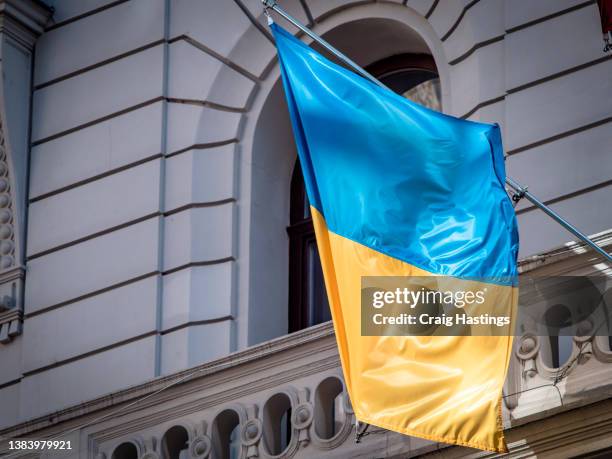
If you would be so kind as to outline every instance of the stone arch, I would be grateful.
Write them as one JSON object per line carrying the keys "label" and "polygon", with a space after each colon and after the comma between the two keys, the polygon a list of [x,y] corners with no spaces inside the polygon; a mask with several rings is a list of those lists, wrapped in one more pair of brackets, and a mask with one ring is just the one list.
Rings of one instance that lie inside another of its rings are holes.
{"label": "stone arch", "polygon": [[[238,347],[243,348],[287,333],[287,265],[286,228],[288,221],[288,202],[290,178],[296,155],[280,79],[280,72],[272,45],[259,50],[260,44],[252,44],[247,40],[239,40],[231,52],[234,56],[245,53],[262,58],[262,78],[251,96],[248,110],[241,125],[238,149],[238,226],[238,254],[241,266],[238,275]],[[431,26],[420,14],[399,4],[387,3],[349,5],[326,15],[312,28],[364,66],[393,54],[418,50],[430,53],[436,62],[441,81],[443,111],[450,111],[450,88],[449,69],[440,40]],[[266,270],[256,268],[265,264]]]}

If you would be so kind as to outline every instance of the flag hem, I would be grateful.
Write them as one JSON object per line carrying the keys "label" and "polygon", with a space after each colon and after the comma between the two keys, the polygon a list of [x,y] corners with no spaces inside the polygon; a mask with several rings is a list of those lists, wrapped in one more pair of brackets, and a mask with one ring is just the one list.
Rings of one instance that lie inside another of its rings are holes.
{"label": "flag hem", "polygon": [[[509,453],[505,440],[505,437],[503,429],[499,430],[503,447],[495,447],[477,442],[466,441],[455,438],[448,438],[419,432],[415,430],[395,426],[371,419],[363,415],[355,408],[353,410],[358,421],[362,422],[395,432],[428,440],[445,443],[452,445],[468,447],[492,452],[503,453]],[[501,397],[498,403],[499,420],[501,425]]]}

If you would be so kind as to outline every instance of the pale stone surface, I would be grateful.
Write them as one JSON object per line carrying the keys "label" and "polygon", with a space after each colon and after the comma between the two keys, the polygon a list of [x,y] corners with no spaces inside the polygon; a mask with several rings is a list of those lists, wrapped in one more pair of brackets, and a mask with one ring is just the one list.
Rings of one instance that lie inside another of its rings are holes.
{"label": "pale stone surface", "polygon": [[160,159],[140,165],[35,202],[30,205],[28,233],[28,256],[69,243],[159,211]]}
{"label": "pale stone surface", "polygon": [[424,16],[429,11],[435,0],[408,0],[406,5],[416,11],[420,14]]}
{"label": "pale stone surface", "polygon": [[503,42],[497,42],[479,50],[461,62],[452,67],[450,76],[451,80],[451,91],[453,114],[457,116],[462,116],[480,103],[497,97],[504,94],[504,46]]}
{"label": "pale stone surface", "polygon": [[205,203],[225,200],[235,197],[235,155],[236,145],[232,143],[221,147],[197,150],[193,150],[168,158],[166,162],[166,184],[165,191],[166,195],[165,202],[166,210],[172,210],[191,203]]}
{"label": "pale stone surface", "polygon": [[154,104],[135,110],[89,127],[33,147],[31,151],[30,186],[30,198],[41,195],[146,158],[161,153],[162,102]]}
{"label": "pale stone surface", "polygon": [[191,104],[171,103],[168,107],[168,141],[167,152],[171,153],[200,144],[207,144],[213,142],[227,141],[237,137],[242,115],[239,113],[229,112]]}
{"label": "pale stone surface", "polygon": [[0,405],[2,408],[0,411],[0,429],[14,425],[17,419],[19,419],[19,409],[21,394],[21,388],[20,384],[16,384],[0,389]]}
{"label": "pale stone surface", "polygon": [[163,26],[164,0],[149,0],[145,2],[126,2],[50,31],[42,35],[37,43],[35,85],[43,83],[152,43],[163,38]]}
{"label": "pale stone surface", "polygon": [[157,270],[158,260],[159,218],[152,218],[145,221],[32,260],[28,261],[28,282],[26,282],[25,301],[26,312],[30,312],[72,299]]}
{"label": "pale stone surface", "polygon": [[233,240],[234,203],[229,203],[210,207],[188,209],[169,216],[165,218],[164,255],[164,271],[172,269],[193,262],[203,262],[224,259],[234,255]]}
{"label": "pale stone surface", "polygon": [[0,385],[18,379],[21,375],[22,352],[23,342],[23,334],[14,338],[9,345],[4,345],[0,344]]}
{"label": "pale stone surface", "polygon": [[189,322],[216,319],[234,314],[233,307],[233,289],[235,262],[230,261],[218,264],[188,268],[163,276],[163,318],[162,329],[166,330]]}
{"label": "pale stone surface", "polygon": [[583,0],[539,0],[534,2],[533,0],[505,0],[505,14],[506,28],[509,29],[555,13],[578,4],[583,3]]}
{"label": "pale stone surface", "polygon": [[[169,53],[170,57],[169,66],[169,97],[174,98],[190,99],[213,102],[235,108],[244,108],[255,83],[210,55],[195,47],[186,41],[181,40],[171,43]],[[194,75],[199,75],[195,79]]]}
{"label": "pale stone surface", "polygon": [[234,1],[175,0],[171,5],[170,24],[170,34],[171,38],[182,35],[187,35],[223,56],[228,57],[231,50],[248,28],[253,26]]}
{"label": "pale stone surface", "polygon": [[50,364],[78,356],[155,330],[156,326],[156,310],[158,299],[158,288],[159,276],[153,276],[65,306],[27,319],[24,325],[25,334],[23,356],[23,372],[31,371]]}
{"label": "pale stone surface", "polygon": [[34,92],[34,106],[32,128],[32,140],[36,141],[65,131],[161,96],[162,92],[162,67],[163,47],[160,45],[155,47],[116,61]]}
{"label": "pale stone surface", "polygon": [[446,34],[450,29],[459,17],[463,8],[467,2],[461,1],[440,1],[436,7],[433,13],[428,20],[440,38]]}
{"label": "pale stone surface", "polygon": [[[610,194],[612,190],[612,185],[591,192],[573,197],[558,203],[552,204],[551,208],[577,226],[584,234],[594,234],[610,228]],[[542,251],[542,247],[558,246],[568,241],[575,240],[577,238],[565,230],[557,223],[537,208],[518,216],[519,227],[521,234],[520,257],[525,257]]]}
{"label": "pale stone surface", "polygon": [[53,21],[52,23],[58,23],[77,16],[88,13],[98,8],[103,7],[112,3],[117,0],[46,0],[45,3],[54,8]]}
{"label": "pale stone surface", "polygon": [[312,15],[316,21],[320,19],[323,15],[328,14],[333,11],[348,7],[355,4],[363,3],[363,0],[307,0],[307,3],[310,9]]}
{"label": "pale stone surface", "polygon": [[610,116],[610,104],[607,95],[612,93],[612,79],[608,77],[612,72],[612,61],[608,61],[544,83],[522,91],[508,95],[506,99],[507,114],[506,125],[508,135],[506,139],[506,148],[510,150],[519,147],[595,122]]}
{"label": "pale stone surface", "polygon": [[208,96],[208,101],[213,103],[227,106],[237,109],[248,109],[251,99],[257,88],[257,84],[252,80],[244,76],[225,64],[220,69],[213,83]]}
{"label": "pale stone surface", "polygon": [[507,88],[510,89],[602,57],[602,47],[601,28],[597,8],[595,4],[527,28],[518,32],[509,34],[505,37],[507,62],[506,68]]}
{"label": "pale stone surface", "polygon": [[[68,364],[26,377],[22,380],[21,391],[28,397],[21,397],[20,421],[52,412],[128,386],[143,382],[154,377],[154,367],[155,337],[149,337]],[[104,377],[99,373],[102,368]]]}
{"label": "pale stone surface", "polygon": [[286,229],[289,224],[290,184],[296,161],[296,149],[289,118],[287,114],[282,86],[277,82],[271,90],[260,113],[252,142],[251,156],[244,158],[240,168],[249,172],[248,187],[250,210],[248,217],[250,225],[244,239],[240,239],[241,247],[247,246],[249,250],[248,293],[240,292],[239,297],[248,298],[248,306],[241,310],[243,317],[248,316],[243,337],[246,346],[256,344],[286,334],[288,329],[288,261],[289,239]]}
{"label": "pale stone surface", "polygon": [[228,56],[231,60],[244,68],[256,76],[262,78],[264,71],[276,56],[276,49],[272,44],[260,30],[254,26],[250,26],[241,37]]}
{"label": "pale stone surface", "polygon": [[[506,115],[505,102],[505,98],[492,104],[489,104],[477,109],[468,119],[476,121],[491,123],[498,123],[502,129],[502,140],[506,139],[505,120]],[[460,115],[463,116],[464,112]]]}
{"label": "pale stone surface", "polygon": [[[467,52],[476,44],[504,34],[504,0],[489,0],[479,2],[467,10],[457,27],[444,43],[445,51],[449,61],[457,58]],[[499,70],[503,71],[503,67]]]}
{"label": "pale stone surface", "polygon": [[[610,151],[610,126],[603,125],[535,148],[526,152],[509,156],[506,161],[507,173],[522,183],[528,183],[530,191],[544,201],[588,187],[594,184],[605,182],[612,177],[612,161],[609,161]],[[554,174],[549,172],[554,166]],[[525,199],[524,205],[528,204]]]}
{"label": "pale stone surface", "polygon": [[167,375],[226,355],[232,351],[232,320],[226,320],[221,322],[186,327],[169,333],[162,336],[162,374]]}

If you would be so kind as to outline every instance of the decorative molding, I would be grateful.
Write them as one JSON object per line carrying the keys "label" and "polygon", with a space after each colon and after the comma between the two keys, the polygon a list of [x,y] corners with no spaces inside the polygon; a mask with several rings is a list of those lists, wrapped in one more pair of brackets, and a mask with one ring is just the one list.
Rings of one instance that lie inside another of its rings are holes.
{"label": "decorative molding", "polygon": [[[10,169],[8,157],[6,137],[4,132],[5,126],[4,120],[0,117],[0,271],[15,267],[16,262],[15,217],[15,208],[12,179],[9,173]],[[4,299],[0,297],[0,311],[4,304]]]}
{"label": "decorative molding", "polygon": [[[0,110],[0,344],[7,344],[16,336],[22,333],[22,307],[23,285],[25,274],[25,269],[19,263],[18,243],[19,225],[17,221],[13,176],[9,153],[9,144],[5,132],[4,107],[1,103]],[[3,71],[3,62],[0,68]],[[0,103],[4,99],[0,97]]]}
{"label": "decorative molding", "polygon": [[[224,404],[231,403],[235,400],[288,384],[297,379],[318,374],[331,369],[338,370],[340,363],[338,357],[329,358],[306,362],[307,354],[290,356],[286,359],[276,361],[272,364],[258,366],[251,371],[244,373],[240,371],[229,376],[218,375],[210,377],[199,385],[187,388],[178,388],[178,393],[170,390],[146,403],[141,403],[129,410],[124,411],[120,415],[125,416],[145,410],[150,410],[146,416],[141,416],[122,424],[117,424],[108,429],[95,433],[96,441],[103,442],[126,434],[143,430],[185,416],[192,415],[215,406],[220,407],[219,412],[228,407]],[[240,378],[249,378],[249,383],[235,388],[215,393],[210,396],[204,397],[200,395],[204,390],[214,390],[220,386],[229,379],[234,380]],[[300,363],[288,371],[274,374],[264,378],[260,376],[267,368],[290,364],[296,361]],[[173,403],[172,409],[159,410],[158,407],[163,403]],[[320,355],[315,351],[312,355]]]}
{"label": "decorative molding", "polygon": [[[305,362],[301,365],[295,365],[291,371],[285,371],[282,376],[290,380],[297,374],[312,374],[321,372],[325,369],[339,367],[339,361],[333,327],[330,321],[323,324],[277,338],[198,366],[166,376],[73,406],[52,414],[33,419],[0,431],[0,436],[22,436],[72,419],[93,415],[101,410],[127,403],[158,391],[172,384],[176,386],[151,399],[151,403],[142,403],[130,411],[126,410],[123,414],[141,410],[147,406],[155,406],[169,400],[176,400],[181,396],[200,393],[204,388],[218,386],[220,381],[227,380],[222,372],[234,370],[233,378],[244,376],[261,374],[262,369],[269,368],[270,358],[274,358],[276,365],[289,364],[309,355],[319,355],[315,363]],[[278,379],[272,380],[261,379],[250,387],[238,388],[242,395],[278,386]],[[195,412],[200,408],[187,401],[182,408],[190,412]],[[153,425],[173,418],[153,416],[150,421]],[[169,415],[180,416],[175,408]],[[240,394],[229,394],[230,400]],[[147,419],[140,419],[138,423],[147,422]],[[222,399],[216,403],[223,403]]]}
{"label": "decorative molding", "polygon": [[[571,241],[561,246],[551,250],[519,260],[518,265],[520,274],[529,272],[563,262],[567,265],[567,271],[576,270],[585,266],[591,266],[595,263],[592,257],[598,257],[595,253],[582,242]],[[612,228],[589,236],[591,240],[601,247],[605,249],[612,245]]]}
{"label": "decorative molding", "polygon": [[13,309],[0,313],[0,344],[8,344],[12,339],[21,333],[22,327],[22,311],[19,309]]}
{"label": "decorative molding", "polygon": [[9,37],[24,48],[29,51],[33,49],[36,39],[43,33],[44,29],[52,14],[52,10],[45,5],[41,1],[31,0],[0,0],[0,33]]}
{"label": "decorative molding", "polygon": [[[22,320],[23,286],[25,275],[25,268],[21,265],[22,259],[21,250],[23,223],[20,216],[24,213],[25,203],[18,196],[16,185],[26,181],[21,172],[18,177],[14,168],[16,155],[20,158],[27,156],[27,151],[21,149],[18,142],[11,142],[7,118],[15,113],[12,100],[16,100],[26,108],[29,104],[29,94],[25,92],[15,95],[10,84],[11,79],[23,79],[28,82],[30,78],[30,65],[21,64],[7,58],[4,50],[9,46],[21,51],[31,62],[34,45],[51,15],[51,10],[38,0],[0,0],[0,346],[7,344],[22,331]],[[27,115],[17,119],[12,123],[27,123]]]}
{"label": "decorative molding", "polygon": [[[92,433],[87,436],[90,447],[90,457],[95,458],[95,454],[103,454],[108,458],[119,445],[129,443],[136,444],[142,458],[159,459],[161,440],[169,429],[178,426],[184,427],[188,434],[187,449],[193,458],[215,457],[213,450],[229,447],[223,434],[219,437],[219,431],[213,427],[219,422],[228,430],[227,418],[222,418],[230,412],[236,413],[238,434],[233,445],[240,450],[239,457],[246,459],[262,458],[267,459],[289,459],[307,448],[315,458],[321,454],[315,452],[334,450],[343,446],[347,441],[354,426],[354,416],[344,388],[342,395],[343,409],[346,415],[337,433],[331,439],[310,442],[310,437],[314,432],[314,420],[315,402],[309,401],[310,391],[316,379],[308,378],[294,385],[280,387],[267,397],[260,393],[252,394],[253,404],[250,400],[238,401],[231,401],[226,404],[207,408],[191,414],[192,418],[181,418],[176,416],[168,423],[158,423],[154,426],[143,426],[137,431],[124,430],[125,424],[118,424],[114,428],[121,428],[121,435],[111,438]],[[265,407],[270,403],[278,403],[278,395],[284,395],[289,399],[291,406],[290,428],[291,436],[283,451],[277,454],[271,454],[268,450],[270,438],[266,439],[265,425],[269,429],[268,434],[273,430],[279,428],[278,406],[271,408],[275,412],[270,419],[266,417]],[[329,406],[322,409],[329,412]]]}
{"label": "decorative molding", "polygon": [[193,459],[208,457],[212,450],[212,442],[208,430],[208,424],[205,420],[198,423],[193,432],[189,430],[189,451]]}

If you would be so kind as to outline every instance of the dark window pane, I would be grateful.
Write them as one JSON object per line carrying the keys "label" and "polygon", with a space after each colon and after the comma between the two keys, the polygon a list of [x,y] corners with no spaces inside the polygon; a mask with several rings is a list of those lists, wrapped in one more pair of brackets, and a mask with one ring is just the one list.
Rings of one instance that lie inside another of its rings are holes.
{"label": "dark window pane", "polygon": [[319,254],[316,242],[313,240],[309,242],[307,250],[308,252],[307,258],[308,268],[308,281],[307,298],[309,314],[309,326],[319,324],[331,320],[331,314],[329,306]]}

